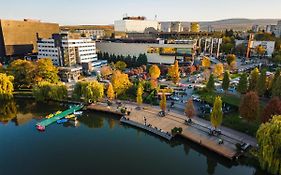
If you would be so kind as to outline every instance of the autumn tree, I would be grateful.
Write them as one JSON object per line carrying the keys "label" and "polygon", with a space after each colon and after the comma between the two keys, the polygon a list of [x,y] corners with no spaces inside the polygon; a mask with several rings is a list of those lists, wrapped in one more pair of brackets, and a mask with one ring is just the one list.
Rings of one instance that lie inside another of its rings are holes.
{"label": "autumn tree", "polygon": [[281,76],[279,76],[276,81],[273,85],[272,90],[272,95],[273,97],[277,97],[281,98]]}
{"label": "autumn tree", "polygon": [[213,73],[216,77],[220,77],[223,73],[224,72],[224,68],[222,63],[219,63],[215,65],[214,68]]}
{"label": "autumn tree", "polygon": [[101,76],[104,78],[107,78],[112,74],[112,70],[110,66],[103,66],[100,71],[101,72]]}
{"label": "autumn tree", "polygon": [[209,58],[207,57],[203,57],[202,62],[201,60],[202,67],[206,68],[210,68],[211,64],[211,62]]}
{"label": "autumn tree", "polygon": [[37,65],[36,72],[36,76],[35,78],[37,82],[44,81],[46,81],[52,83],[57,83],[59,80],[58,74],[58,70],[57,67],[54,66],[51,59],[47,58],[42,58],[38,60]]}
{"label": "autumn tree", "polygon": [[158,79],[161,73],[161,72],[158,66],[154,64],[155,65],[152,65],[149,69],[149,74],[152,80],[153,79],[155,80]]}
{"label": "autumn tree", "polygon": [[126,69],[127,65],[126,63],[122,61],[119,61],[115,63],[115,68],[119,70],[124,71]]}
{"label": "autumn tree", "polygon": [[13,96],[13,89],[14,91],[13,83],[12,83],[14,78],[12,77],[14,76],[9,76],[5,74],[1,73],[0,74],[0,101],[3,100],[7,100],[12,98]]}
{"label": "autumn tree", "polygon": [[237,86],[237,91],[241,94],[245,94],[247,92],[248,88],[248,81],[247,74],[245,73],[243,73],[240,78],[239,82]]}
{"label": "autumn tree", "polygon": [[259,46],[256,46],[255,50],[258,56],[259,55],[261,57],[265,54],[266,50],[262,45],[257,45]]}
{"label": "autumn tree", "polygon": [[256,68],[252,71],[251,72],[249,80],[249,91],[256,91],[257,89],[257,84],[259,77],[259,72],[258,68]]}
{"label": "autumn tree", "polygon": [[277,115],[281,115],[281,100],[277,97],[275,97],[271,99],[268,103],[264,109],[262,116],[262,120],[264,123],[269,121],[272,117],[272,116]]}
{"label": "autumn tree", "polygon": [[[114,71],[112,76],[111,78],[111,82],[113,86],[114,90],[116,94],[117,95],[119,95],[125,93],[127,89],[128,90],[132,85],[132,84],[129,79],[127,74],[123,73],[118,70],[117,70],[115,71]],[[116,99],[118,97],[116,96],[115,96]]]}
{"label": "autumn tree", "polygon": [[14,78],[14,84],[15,88],[26,87],[28,88],[32,86],[35,80],[34,81],[35,74],[35,70],[36,68],[34,63],[30,61],[18,59],[14,61],[9,65],[8,70]]}
{"label": "autumn tree", "polygon": [[191,120],[196,114],[195,108],[193,102],[193,100],[191,99],[189,99],[186,104],[185,111],[186,116]]}
{"label": "autumn tree", "polygon": [[225,92],[228,91],[230,83],[230,75],[228,71],[227,70],[224,74],[223,82],[222,83],[222,87]]}
{"label": "autumn tree", "polygon": [[248,121],[255,121],[257,119],[259,112],[259,98],[256,92],[250,91],[252,92],[249,92],[243,97],[241,102],[240,105],[239,109],[241,117],[242,117]]}
{"label": "autumn tree", "polygon": [[140,106],[141,105],[143,101],[142,97],[143,93],[143,87],[141,82],[139,82],[137,90],[137,95],[136,100],[138,105]]}
{"label": "autumn tree", "polygon": [[215,91],[215,82],[213,74],[211,74],[207,83],[206,87],[207,91],[211,92]]}
{"label": "autumn tree", "polygon": [[258,79],[257,86],[256,92],[257,91],[259,96],[263,96],[265,94],[266,88],[266,83],[267,79],[266,74],[266,69],[263,69]]}
{"label": "autumn tree", "polygon": [[219,95],[217,98],[216,96],[214,103],[210,118],[211,118],[211,122],[212,126],[216,129],[221,125],[223,118],[222,103],[221,97]]}
{"label": "autumn tree", "polygon": [[268,122],[261,125],[258,130],[256,135],[259,147],[259,153],[258,155],[260,164],[263,169],[268,171],[271,174],[281,175],[281,144],[280,140],[281,130],[281,115],[276,115]]}
{"label": "autumn tree", "polygon": [[162,93],[161,97],[160,106],[161,109],[164,113],[166,110],[166,97],[165,93]]}
{"label": "autumn tree", "polygon": [[236,56],[233,54],[228,54],[226,57],[226,61],[229,66],[232,66],[230,65],[234,62],[236,62]]}
{"label": "autumn tree", "polygon": [[113,87],[111,83],[108,84],[107,93],[107,98],[111,100],[113,100],[115,97],[115,93]]}
{"label": "autumn tree", "polygon": [[170,66],[169,70],[168,68],[168,73],[170,77],[171,77],[174,84],[175,84],[179,83],[180,79],[180,75],[178,61],[175,61],[175,64]]}
{"label": "autumn tree", "polygon": [[91,102],[95,102],[101,99],[104,95],[104,85],[95,80],[93,81],[91,81],[87,86],[85,92],[85,98],[86,102],[93,101]]}
{"label": "autumn tree", "polygon": [[76,83],[74,87],[73,94],[72,92],[72,97],[77,100],[80,100],[81,98],[82,96],[83,98],[86,93],[86,87],[88,86],[89,82],[84,81],[80,81]]}

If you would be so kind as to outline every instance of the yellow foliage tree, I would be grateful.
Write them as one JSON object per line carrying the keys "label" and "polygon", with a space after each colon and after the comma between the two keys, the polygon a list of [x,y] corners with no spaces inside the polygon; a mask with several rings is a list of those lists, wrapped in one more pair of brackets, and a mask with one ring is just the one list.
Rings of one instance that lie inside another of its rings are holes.
{"label": "yellow foliage tree", "polygon": [[111,83],[109,83],[107,91],[107,95],[108,99],[113,100],[115,97],[115,95],[113,87]]}
{"label": "yellow foliage tree", "polygon": [[115,63],[115,68],[119,70],[124,71],[126,69],[127,65],[126,63],[122,61],[117,61],[119,62]]}
{"label": "yellow foliage tree", "polygon": [[201,63],[204,68],[210,68],[211,64],[211,62],[209,58],[207,57],[205,57],[203,58]]}
{"label": "yellow foliage tree", "polygon": [[173,65],[168,69],[168,73],[170,77],[171,77],[174,84],[175,84],[179,83],[180,79],[180,74],[179,70],[178,61],[176,61],[174,65]]}
{"label": "yellow foliage tree", "polygon": [[36,75],[35,79],[39,81],[46,81],[52,83],[57,83],[59,80],[58,74],[58,70],[57,67],[54,66],[51,59],[47,58],[42,58],[38,60],[37,65]]}
{"label": "yellow foliage tree", "polygon": [[152,65],[149,70],[149,74],[151,78],[151,79],[155,80],[158,79],[161,73],[159,67],[156,65]]}
{"label": "yellow foliage tree", "polygon": [[85,97],[88,103],[91,99],[92,102],[95,102],[101,99],[104,95],[104,85],[95,80],[91,82],[87,85],[85,92],[86,90],[85,95]]}
{"label": "yellow foliage tree", "polygon": [[119,95],[125,93],[125,91],[131,87],[132,85],[132,84],[129,79],[127,74],[123,73],[118,70],[116,70],[115,72],[114,70],[111,80],[111,82],[113,86],[114,90],[118,96]]}
{"label": "yellow foliage tree", "polygon": [[142,97],[143,91],[143,87],[141,83],[139,83],[137,91],[137,95],[136,100],[138,105],[141,105],[143,101]]}
{"label": "yellow foliage tree", "polygon": [[214,68],[213,73],[216,77],[221,77],[224,71],[224,68],[222,63],[217,63],[219,64],[216,64]]}
{"label": "yellow foliage tree", "polygon": [[0,73],[0,100],[5,100],[9,99],[13,97],[13,90],[14,90],[12,81],[14,80],[13,76],[7,76],[6,74]]}
{"label": "yellow foliage tree", "polygon": [[166,97],[165,93],[162,93],[161,97],[160,106],[161,109],[164,113],[166,110]]}
{"label": "yellow foliage tree", "polygon": [[100,71],[101,72],[101,76],[104,78],[106,78],[110,75],[112,74],[112,70],[110,66],[103,66]]}

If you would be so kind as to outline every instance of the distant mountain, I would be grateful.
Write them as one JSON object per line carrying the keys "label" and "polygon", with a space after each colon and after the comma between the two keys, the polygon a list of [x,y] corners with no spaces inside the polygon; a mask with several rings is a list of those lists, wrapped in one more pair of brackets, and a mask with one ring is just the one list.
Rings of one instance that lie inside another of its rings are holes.
{"label": "distant mountain", "polygon": [[[201,22],[199,21],[200,26],[202,31],[206,31],[208,30],[208,26],[211,26],[214,30],[219,31],[223,31],[227,29],[231,29],[235,30],[244,31],[251,29],[253,25],[260,25],[263,29],[267,25],[273,24],[277,24],[277,22],[281,19],[249,19],[239,18],[235,18],[233,19],[229,19],[214,21],[203,21]],[[171,22],[172,21],[163,21],[165,22],[160,22],[162,27],[160,28],[167,28]],[[182,21],[184,29],[185,28],[189,28],[191,22],[183,21]]]}

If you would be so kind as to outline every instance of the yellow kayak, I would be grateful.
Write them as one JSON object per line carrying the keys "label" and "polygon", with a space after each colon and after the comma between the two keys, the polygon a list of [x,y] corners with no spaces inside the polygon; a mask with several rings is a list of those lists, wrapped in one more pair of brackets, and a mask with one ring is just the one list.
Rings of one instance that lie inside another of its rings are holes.
{"label": "yellow kayak", "polygon": [[73,114],[72,115],[68,115],[64,118],[68,119],[73,118],[76,116]]}
{"label": "yellow kayak", "polygon": [[48,119],[54,117],[54,115],[52,114],[50,114],[45,117]]}
{"label": "yellow kayak", "polygon": [[56,115],[60,114],[62,111],[58,111],[54,114]]}

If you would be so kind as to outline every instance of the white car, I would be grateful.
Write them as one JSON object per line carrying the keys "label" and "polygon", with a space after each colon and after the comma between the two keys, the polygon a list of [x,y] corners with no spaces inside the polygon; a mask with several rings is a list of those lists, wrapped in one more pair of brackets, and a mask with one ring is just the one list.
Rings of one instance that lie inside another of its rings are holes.
{"label": "white car", "polygon": [[170,99],[175,101],[179,101],[180,100],[179,97],[173,96],[171,96]]}

